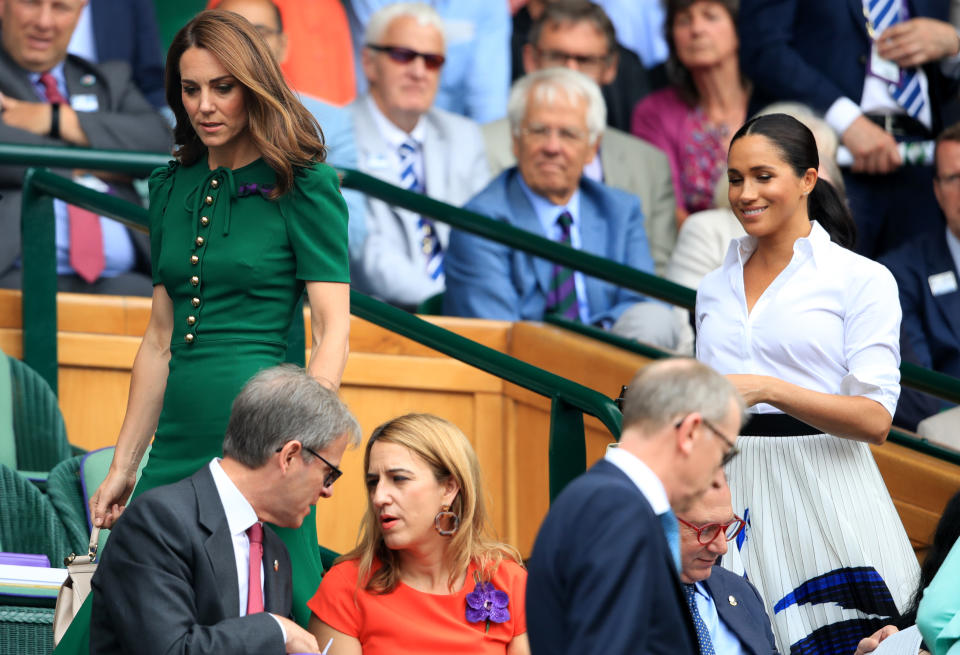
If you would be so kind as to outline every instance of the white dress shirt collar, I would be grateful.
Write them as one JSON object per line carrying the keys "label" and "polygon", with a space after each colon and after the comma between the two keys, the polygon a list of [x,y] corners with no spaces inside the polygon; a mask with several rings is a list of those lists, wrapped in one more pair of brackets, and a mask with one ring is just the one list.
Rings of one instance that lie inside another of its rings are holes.
{"label": "white dress shirt collar", "polygon": [[422,115],[413,129],[409,134],[400,128],[386,117],[380,110],[372,96],[368,94],[366,100],[369,109],[379,132],[384,139],[394,152],[398,151],[401,145],[412,138],[417,145],[418,149],[422,149],[425,140],[426,128],[424,117]]}
{"label": "white dress shirt collar", "polygon": [[215,458],[210,463],[210,469],[224,510],[231,535],[245,534],[247,530],[258,520],[255,510],[222,468],[219,458]]}
{"label": "white dress shirt collar", "polygon": [[[809,235],[796,240],[793,247],[794,256],[799,255],[803,257],[813,256],[814,263],[821,264],[823,259],[827,254],[831,240],[826,230],[814,219],[811,223],[811,231]],[[739,267],[741,273],[744,266],[757,248],[757,238],[749,235],[732,240],[724,261],[724,268],[735,265]]]}
{"label": "white dress shirt collar", "polygon": [[625,473],[635,484],[649,503],[654,513],[659,515],[671,509],[665,488],[655,473],[640,459],[628,451],[618,447],[608,447],[604,458]]}
{"label": "white dress shirt collar", "polygon": [[957,272],[960,273],[960,238],[959,240],[948,227],[945,229],[947,246],[953,260],[954,266]]}

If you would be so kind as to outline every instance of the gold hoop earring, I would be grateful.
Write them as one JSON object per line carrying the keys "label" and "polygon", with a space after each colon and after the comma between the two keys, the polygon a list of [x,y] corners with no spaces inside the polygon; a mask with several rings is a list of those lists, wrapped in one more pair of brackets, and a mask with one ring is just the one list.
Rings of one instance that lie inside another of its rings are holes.
{"label": "gold hoop earring", "polygon": [[[460,524],[460,517],[455,513],[450,510],[450,505],[443,505],[435,517],[435,528],[438,533],[443,536],[450,536],[454,534],[458,531]],[[444,521],[449,521],[452,525],[452,527],[445,529],[441,526]]]}

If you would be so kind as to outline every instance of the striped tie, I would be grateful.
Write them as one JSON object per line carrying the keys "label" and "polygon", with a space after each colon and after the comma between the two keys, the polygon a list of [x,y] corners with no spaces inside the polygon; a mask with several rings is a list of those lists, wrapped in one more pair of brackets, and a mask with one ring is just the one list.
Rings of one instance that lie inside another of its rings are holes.
{"label": "striped tie", "polygon": [[[554,263],[551,281],[546,303],[546,313],[558,315],[563,318],[573,321],[580,320],[574,273],[571,269]],[[571,233],[572,217],[569,212],[565,211],[557,217],[556,221],[561,229],[561,236],[559,242],[565,245],[571,245]]]}
{"label": "striped tie", "polygon": [[[922,91],[920,77],[916,68],[901,69],[901,76],[899,84],[889,84],[888,89],[894,100],[913,118],[917,120],[926,106],[926,100]],[[887,28],[908,18],[906,14],[907,10],[902,0],[864,0],[864,5],[875,35],[879,36]]]}
{"label": "striped tie", "polygon": [[[421,237],[421,246],[426,262],[426,269],[432,280],[442,280],[444,274],[442,247],[433,221],[423,216],[418,216],[418,227]],[[417,175],[415,166],[417,150],[417,145],[411,138],[399,146],[400,168],[400,183],[403,188],[418,193],[424,193],[424,185]]]}

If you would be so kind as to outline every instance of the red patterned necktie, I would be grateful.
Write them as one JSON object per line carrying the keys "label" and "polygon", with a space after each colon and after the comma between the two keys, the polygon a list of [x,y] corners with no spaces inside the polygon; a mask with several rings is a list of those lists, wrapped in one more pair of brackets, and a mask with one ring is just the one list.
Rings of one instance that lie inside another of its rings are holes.
{"label": "red patterned necktie", "polygon": [[[89,283],[93,283],[101,274],[105,266],[105,259],[103,247],[103,239],[99,216],[94,213],[76,206],[67,204],[70,247],[69,262],[75,272]],[[66,100],[59,90],[56,80],[52,74],[48,72],[41,75],[40,79],[47,101],[53,103],[66,104]]]}
{"label": "red patterned necktie", "polygon": [[258,522],[248,528],[247,533],[250,542],[249,559],[248,593],[247,610],[248,615],[264,611],[264,604],[261,580],[261,569],[263,553],[263,525]]}

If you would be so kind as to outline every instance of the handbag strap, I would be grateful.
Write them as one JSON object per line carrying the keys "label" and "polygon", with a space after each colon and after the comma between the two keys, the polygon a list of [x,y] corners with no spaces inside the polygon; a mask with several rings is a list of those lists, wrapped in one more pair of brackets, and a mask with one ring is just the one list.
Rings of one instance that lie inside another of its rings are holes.
{"label": "handbag strap", "polygon": [[95,563],[99,544],[100,528],[95,526],[92,529],[88,546],[88,553],[85,555],[72,554],[65,559],[64,562],[68,569],[73,566]]}

